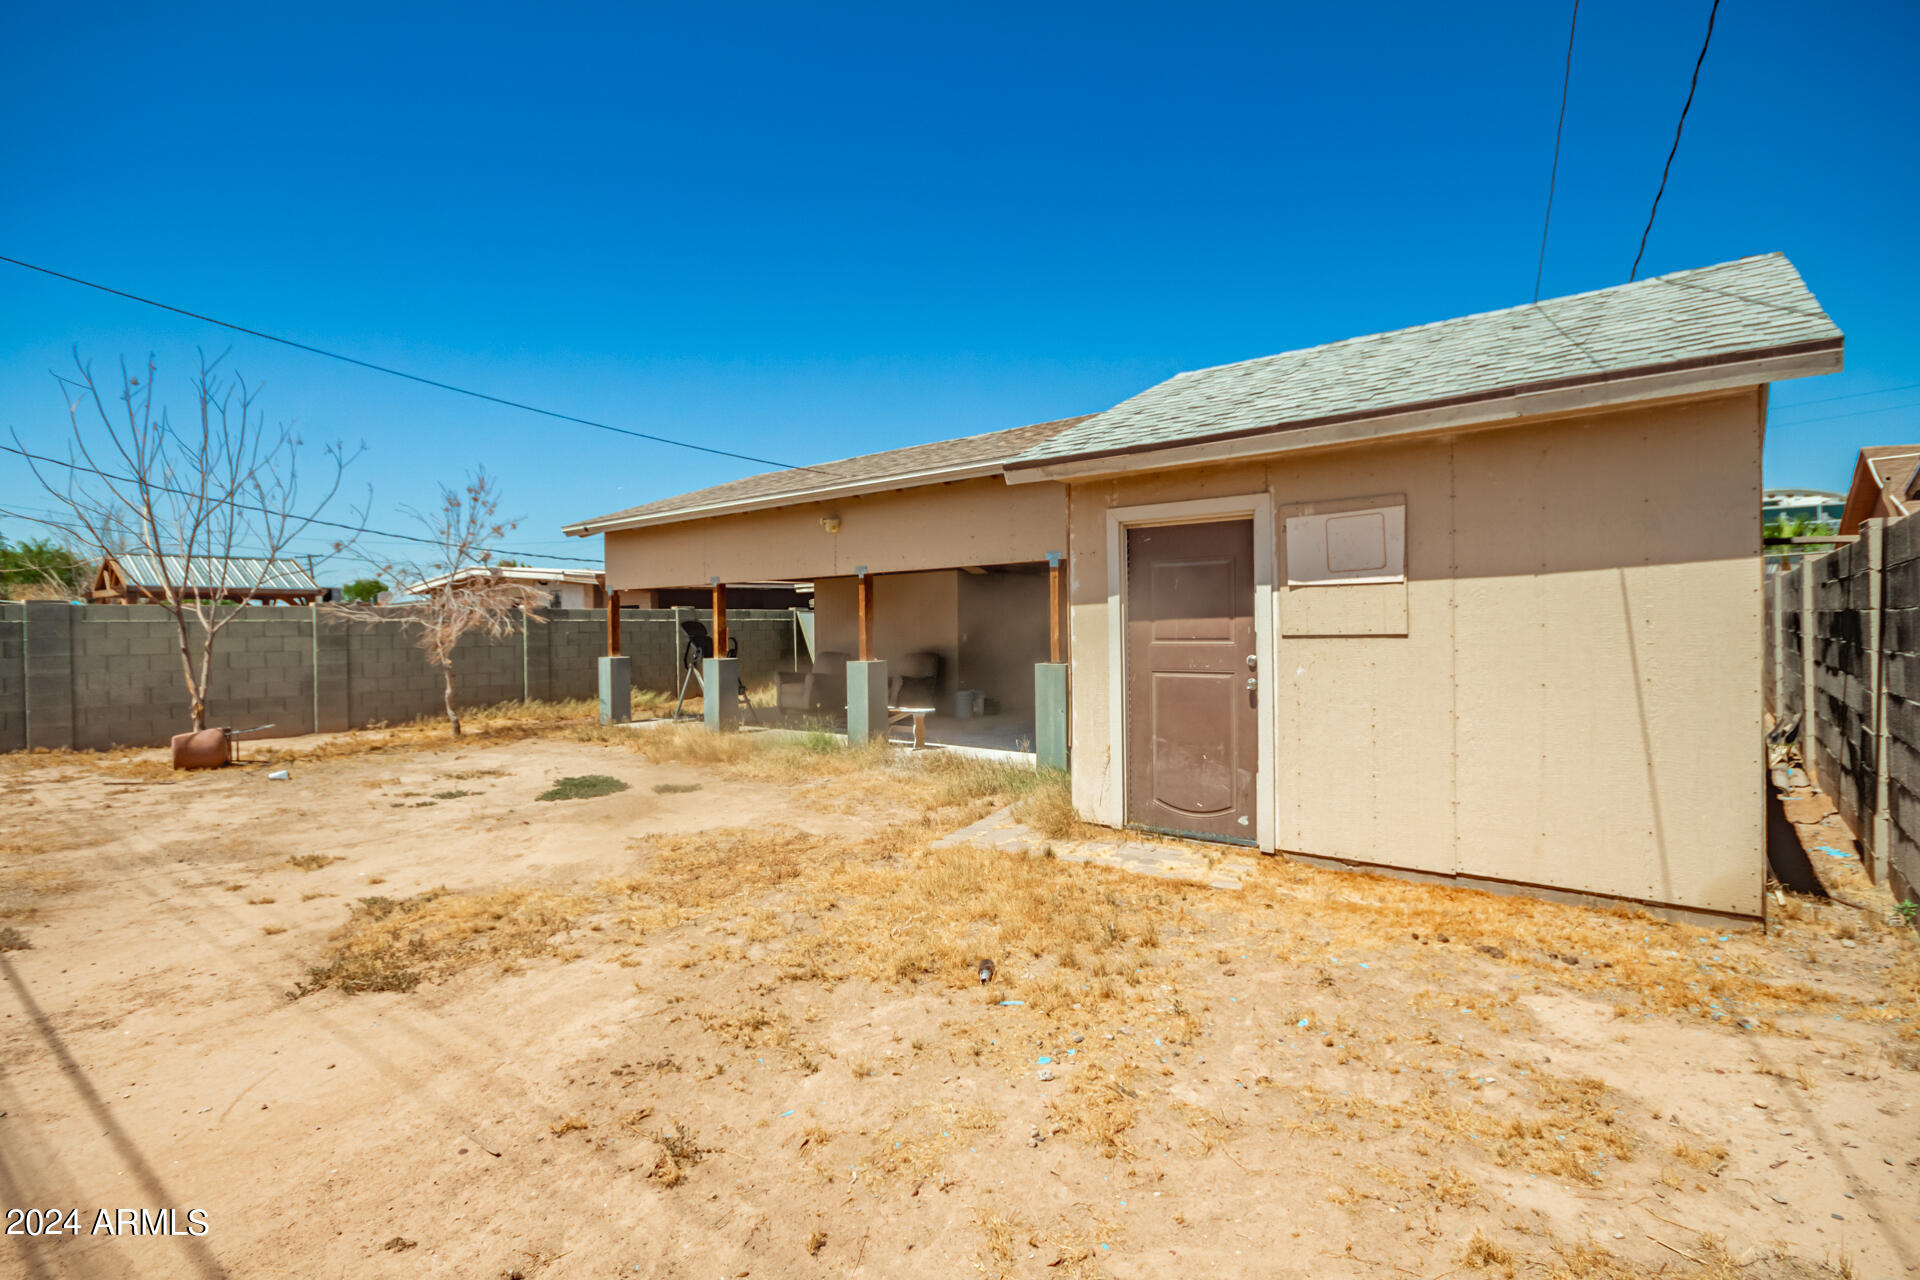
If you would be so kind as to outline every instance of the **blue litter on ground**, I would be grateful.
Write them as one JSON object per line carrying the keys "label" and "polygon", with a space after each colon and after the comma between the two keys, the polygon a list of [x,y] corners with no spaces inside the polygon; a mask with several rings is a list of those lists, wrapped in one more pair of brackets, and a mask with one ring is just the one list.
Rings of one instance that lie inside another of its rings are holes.
{"label": "blue litter on ground", "polygon": [[1022,1006],[1026,1003],[1020,1000],[1004,1000],[998,1003],[1003,1007],[1012,1006]]}
{"label": "blue litter on ground", "polygon": [[1817,846],[1815,851],[1827,854],[1828,856],[1836,858],[1847,858],[1853,855],[1829,846]]}
{"label": "blue litter on ground", "polygon": [[1038,1057],[1037,1062],[1038,1064],[1043,1065],[1051,1064],[1053,1060],[1050,1056],[1043,1056]]}
{"label": "blue litter on ground", "polygon": [[796,1113],[792,1110],[781,1113],[780,1118],[787,1118],[792,1116]]}

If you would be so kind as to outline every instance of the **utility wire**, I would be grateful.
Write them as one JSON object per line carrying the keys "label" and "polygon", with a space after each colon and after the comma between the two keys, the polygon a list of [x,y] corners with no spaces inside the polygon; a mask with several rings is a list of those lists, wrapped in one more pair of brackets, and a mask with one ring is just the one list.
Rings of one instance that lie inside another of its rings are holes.
{"label": "utility wire", "polygon": [[1870,391],[1865,391],[1798,401],[1789,404],[1783,403],[1777,406],[1783,411],[1823,403],[1879,395],[1920,388],[1920,383],[1911,383]]}
{"label": "utility wire", "polygon": [[1920,403],[1897,403],[1878,407],[1819,417],[1775,422],[1773,425],[1784,427],[1794,427],[1826,422],[1920,407]]}
{"label": "utility wire", "polygon": [[[57,458],[37,454],[8,445],[0,445],[0,450],[31,460],[91,474],[125,484],[139,484],[134,477],[117,475]],[[409,542],[439,545],[440,539],[376,529],[316,518],[304,520],[303,525],[314,525]],[[512,548],[497,548],[506,554],[536,556],[546,559],[572,561],[585,564],[602,565],[602,560]],[[270,515],[280,514],[269,509],[228,499],[215,499],[215,504]],[[146,485],[157,491],[188,497],[201,496],[192,492],[157,484]],[[53,525],[54,521],[36,521]]]}
{"label": "utility wire", "polygon": [[1563,90],[1556,132],[1555,145],[1539,255],[1533,300],[1537,305],[1540,295],[1548,238],[1566,110],[1570,88],[1571,63],[1578,15],[1579,0],[1574,0],[1570,25],[1563,79]]}
{"label": "utility wire", "polygon": [[178,307],[1,254],[0,261],[230,330],[409,381],[515,409],[662,444],[787,470],[824,471],[816,467],[806,467],[649,433],[637,431],[500,397],[396,369]]}
{"label": "utility wire", "polygon": [[1678,121],[1674,140],[1650,212],[1630,274],[1629,283],[1636,278],[1645,249],[1680,141],[1685,121],[1695,95],[1701,68],[1709,47],[1720,0],[1713,0],[1705,35],[1695,66],[1688,94]]}

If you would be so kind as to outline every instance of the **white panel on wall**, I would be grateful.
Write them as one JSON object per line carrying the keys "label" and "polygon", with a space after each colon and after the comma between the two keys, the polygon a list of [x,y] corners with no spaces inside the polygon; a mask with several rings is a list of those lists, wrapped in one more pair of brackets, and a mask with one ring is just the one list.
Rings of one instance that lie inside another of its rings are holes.
{"label": "white panel on wall", "polygon": [[1338,512],[1288,517],[1284,523],[1289,586],[1349,583],[1387,583],[1404,581],[1405,547],[1405,504],[1398,504]]}

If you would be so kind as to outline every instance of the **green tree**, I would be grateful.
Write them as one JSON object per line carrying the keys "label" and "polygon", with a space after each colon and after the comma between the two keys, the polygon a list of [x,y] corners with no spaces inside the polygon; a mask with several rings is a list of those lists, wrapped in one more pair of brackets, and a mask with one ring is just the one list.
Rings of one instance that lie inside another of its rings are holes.
{"label": "green tree", "polygon": [[347,584],[341,591],[346,602],[366,604],[375,602],[380,594],[388,590],[387,585],[378,579],[364,578]]}
{"label": "green tree", "polygon": [[12,542],[0,537],[0,595],[13,597],[38,588],[42,592],[50,587],[55,593],[77,595],[87,588],[97,567],[97,561],[84,556],[53,538],[41,537]]}

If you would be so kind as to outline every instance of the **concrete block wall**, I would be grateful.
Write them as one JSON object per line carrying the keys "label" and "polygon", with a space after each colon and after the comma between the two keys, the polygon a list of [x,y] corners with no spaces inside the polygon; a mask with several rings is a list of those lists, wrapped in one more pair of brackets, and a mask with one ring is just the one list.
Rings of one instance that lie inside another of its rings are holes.
{"label": "concrete block wall", "polygon": [[[191,723],[174,620],[159,606],[82,606],[50,602],[0,603],[0,750],[160,745]],[[444,711],[442,677],[419,650],[416,633],[370,609],[364,619],[303,607],[249,607],[220,630],[215,646],[208,709],[208,723],[245,728],[272,723],[274,737],[396,723]],[[595,661],[605,649],[604,610],[541,610],[536,620],[499,637],[466,637],[456,650],[454,664],[456,703],[465,708],[521,700],[592,699],[597,693]],[[677,688],[681,617],[710,615],[670,610],[622,610],[622,650],[632,658],[634,687],[667,692]],[[792,666],[798,626],[791,610],[729,610],[729,630],[740,638],[741,671],[750,684],[762,681]]]}
{"label": "concrete block wall", "polygon": [[27,744],[27,725],[25,705],[25,608],[20,603],[0,602],[0,752],[22,750]]}
{"label": "concrete block wall", "polygon": [[1869,521],[1859,541],[1818,557],[1805,557],[1792,571],[1770,578],[1766,592],[1768,634],[1777,638],[1768,651],[1767,689],[1776,718],[1802,713],[1801,752],[1815,784],[1830,797],[1861,844],[1870,873],[1898,898],[1920,900],[1920,516],[1891,523]]}
{"label": "concrete block wall", "polygon": [[1884,861],[1889,887],[1898,899],[1920,901],[1920,520],[1909,518],[1885,529],[1881,607],[1881,648],[1884,654],[1883,715],[1887,745],[1887,828]]}

